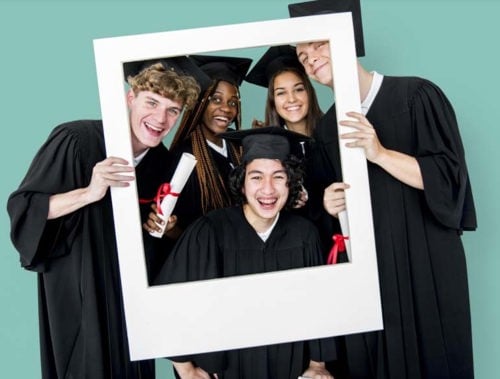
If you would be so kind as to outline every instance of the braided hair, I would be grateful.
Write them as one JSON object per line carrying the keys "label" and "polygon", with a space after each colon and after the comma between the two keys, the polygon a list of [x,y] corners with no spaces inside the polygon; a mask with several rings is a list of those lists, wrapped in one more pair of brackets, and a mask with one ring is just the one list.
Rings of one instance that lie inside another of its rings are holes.
{"label": "braided hair", "polygon": [[[228,187],[216,166],[211,150],[206,141],[201,122],[204,113],[209,102],[209,97],[215,92],[220,80],[215,80],[212,84],[200,97],[192,110],[186,110],[171,144],[171,148],[174,149],[188,139],[191,138],[191,145],[193,153],[197,160],[196,171],[197,177],[200,185],[202,210],[204,214],[211,210],[229,206],[232,204],[230,193]],[[240,148],[228,141],[226,141],[228,148],[228,153],[232,161],[239,166],[241,155]],[[234,121],[237,130],[239,130],[241,125],[241,105],[238,100],[237,114]],[[235,86],[238,99],[240,98],[239,88]]]}

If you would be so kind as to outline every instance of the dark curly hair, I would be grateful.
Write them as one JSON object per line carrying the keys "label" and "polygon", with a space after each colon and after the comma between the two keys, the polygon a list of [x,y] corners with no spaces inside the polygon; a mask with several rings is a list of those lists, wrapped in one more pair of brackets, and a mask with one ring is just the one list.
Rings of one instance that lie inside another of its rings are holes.
{"label": "dark curly hair", "polygon": [[[300,193],[303,188],[303,180],[305,173],[303,162],[293,155],[289,155],[284,161],[281,161],[285,169],[287,176],[287,185],[289,189],[289,195],[284,209],[291,209],[297,202],[300,197]],[[229,185],[232,198],[233,197],[235,204],[242,205],[246,203],[246,198],[242,191],[244,184],[246,171],[246,167],[249,162],[244,162],[233,169],[229,177]]]}

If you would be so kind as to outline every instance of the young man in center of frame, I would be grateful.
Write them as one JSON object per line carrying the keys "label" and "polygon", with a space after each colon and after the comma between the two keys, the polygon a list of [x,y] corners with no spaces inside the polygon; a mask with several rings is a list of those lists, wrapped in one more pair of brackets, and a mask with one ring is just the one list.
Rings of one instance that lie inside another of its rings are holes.
{"label": "young man in center of frame", "polygon": [[[222,133],[222,138],[242,144],[242,163],[233,170],[230,177],[231,192],[238,205],[209,212],[193,223],[185,232],[172,251],[160,272],[157,284],[174,283],[205,279],[211,279],[322,265],[321,247],[317,230],[311,222],[288,211],[296,203],[302,188],[302,169],[298,159],[290,154],[290,144],[308,140],[307,136],[277,127],[265,127],[254,129]],[[323,361],[332,359],[325,348],[323,339],[285,343],[226,351],[171,358],[178,375],[183,379],[217,377],[221,379],[296,379],[301,376],[318,379],[331,379],[329,372],[325,369]],[[257,295],[247,300],[250,307],[257,307],[260,299]]]}

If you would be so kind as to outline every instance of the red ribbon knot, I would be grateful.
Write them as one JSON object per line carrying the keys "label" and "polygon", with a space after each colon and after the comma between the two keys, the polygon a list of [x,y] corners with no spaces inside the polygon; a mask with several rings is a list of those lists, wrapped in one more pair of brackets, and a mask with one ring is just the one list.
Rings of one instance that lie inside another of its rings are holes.
{"label": "red ribbon knot", "polygon": [[170,183],[164,183],[159,186],[156,196],[152,199],[141,199],[138,201],[142,204],[152,202],[154,201],[156,203],[158,212],[159,215],[163,215],[162,209],[161,206],[161,202],[166,196],[170,195],[176,197],[178,197],[180,194],[172,191]]}
{"label": "red ribbon knot", "polygon": [[335,234],[331,237],[334,242],[334,243],[329,253],[327,261],[327,264],[336,264],[337,262],[338,253],[340,252],[344,252],[346,249],[345,239],[346,240],[350,239],[349,238],[348,236],[344,236],[340,234]]}

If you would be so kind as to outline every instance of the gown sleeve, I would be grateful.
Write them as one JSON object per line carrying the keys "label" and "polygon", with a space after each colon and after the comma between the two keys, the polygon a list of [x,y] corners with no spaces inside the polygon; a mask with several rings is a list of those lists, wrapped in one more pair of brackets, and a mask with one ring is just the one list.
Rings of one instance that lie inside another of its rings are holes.
{"label": "gown sleeve", "polygon": [[80,156],[78,146],[78,138],[62,125],[55,129],[36,155],[20,187],[9,196],[7,207],[11,222],[11,240],[20,254],[21,265],[27,269],[40,272],[45,270],[50,260],[68,253],[75,237],[81,213],[77,212],[54,220],[47,220],[50,196],[57,193],[63,193],[77,188],[81,185],[76,178],[80,177]]}
{"label": "gown sleeve", "polygon": [[222,275],[221,260],[217,239],[211,221],[205,217],[201,217],[190,226],[181,236],[175,245],[161,269],[154,283],[159,284],[178,283],[190,281],[217,278]]}
{"label": "gown sleeve", "polygon": [[476,226],[475,211],[463,148],[454,111],[450,103],[442,91],[431,82],[424,80],[421,85],[416,91],[411,105],[412,112],[411,116],[417,138],[417,149],[416,158],[421,169],[423,179],[425,198],[431,212],[440,223],[447,227],[459,230],[474,230]]}

